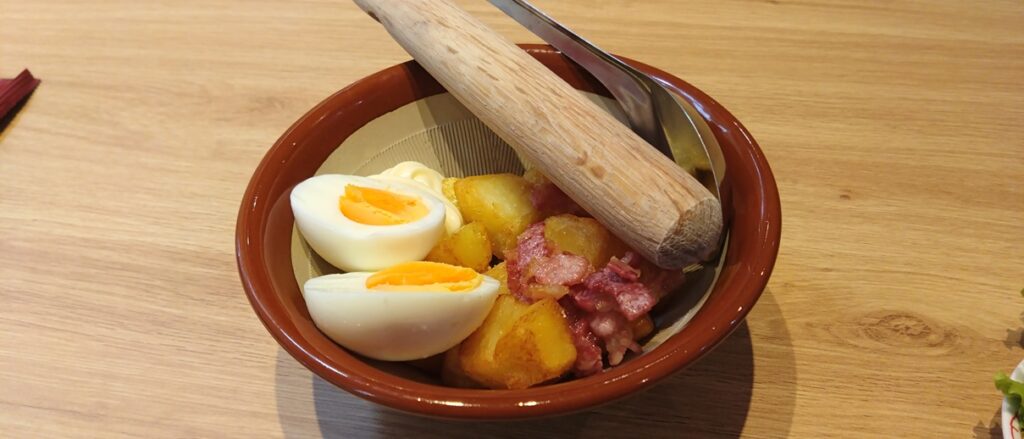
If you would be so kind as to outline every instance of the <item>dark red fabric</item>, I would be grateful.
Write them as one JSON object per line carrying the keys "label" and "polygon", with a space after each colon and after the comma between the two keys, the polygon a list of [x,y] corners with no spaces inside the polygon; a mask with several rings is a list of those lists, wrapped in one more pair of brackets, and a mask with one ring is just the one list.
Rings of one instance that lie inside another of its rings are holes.
{"label": "dark red fabric", "polygon": [[24,99],[38,86],[41,81],[31,75],[31,73],[26,69],[13,79],[0,81],[0,118],[4,118],[15,106]]}

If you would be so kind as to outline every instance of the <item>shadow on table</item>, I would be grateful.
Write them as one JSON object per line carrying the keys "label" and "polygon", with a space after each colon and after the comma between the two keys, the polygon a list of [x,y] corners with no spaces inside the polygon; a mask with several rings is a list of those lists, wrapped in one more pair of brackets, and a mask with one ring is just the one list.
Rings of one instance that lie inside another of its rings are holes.
{"label": "shadow on table", "polygon": [[1001,424],[1002,420],[1002,412],[1000,407],[995,410],[995,413],[991,419],[987,421],[987,426],[984,421],[980,421],[973,427],[974,439],[994,439],[1002,437],[1002,428]]}
{"label": "shadow on table", "polygon": [[500,422],[467,422],[440,420],[406,414],[364,401],[337,388],[302,368],[283,350],[279,350],[277,378],[278,411],[283,432],[288,439],[321,435],[325,438],[425,436],[430,437],[507,437],[511,438],[554,437],[673,437],[736,438],[743,432],[750,408],[755,369],[751,326],[759,341],[757,363],[772,379],[760,384],[773,399],[761,403],[755,435],[761,437],[787,437],[792,419],[795,396],[794,360],[788,332],[777,305],[770,292],[766,292],[754,310],[752,324],[743,323],[729,338],[696,364],[637,395],[590,411],[559,417],[535,420]]}

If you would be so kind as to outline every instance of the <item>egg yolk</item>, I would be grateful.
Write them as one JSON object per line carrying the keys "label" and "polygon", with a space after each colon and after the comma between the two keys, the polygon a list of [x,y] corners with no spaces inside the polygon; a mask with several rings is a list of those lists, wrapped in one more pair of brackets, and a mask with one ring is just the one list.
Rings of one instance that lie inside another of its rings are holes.
{"label": "egg yolk", "polygon": [[403,224],[415,221],[427,215],[428,209],[419,198],[401,195],[384,190],[352,185],[346,185],[344,194],[339,200],[339,208],[343,215],[355,222],[368,225],[394,225]]}
{"label": "egg yolk", "polygon": [[403,291],[408,292],[429,291],[468,292],[478,287],[482,281],[482,276],[471,269],[442,263],[419,261],[404,263],[379,271],[367,278],[366,287],[371,290],[382,291]]}

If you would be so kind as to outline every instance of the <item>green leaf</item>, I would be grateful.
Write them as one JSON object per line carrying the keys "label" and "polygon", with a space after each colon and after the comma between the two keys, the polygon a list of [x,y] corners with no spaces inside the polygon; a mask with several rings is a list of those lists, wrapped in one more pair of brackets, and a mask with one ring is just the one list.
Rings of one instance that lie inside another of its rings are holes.
{"label": "green leaf", "polygon": [[1024,398],[1024,383],[1019,382],[1012,379],[1003,372],[999,372],[995,377],[995,387],[999,390],[1011,401],[1011,404],[1017,407],[1018,419],[1024,419],[1024,404],[1020,404]]}

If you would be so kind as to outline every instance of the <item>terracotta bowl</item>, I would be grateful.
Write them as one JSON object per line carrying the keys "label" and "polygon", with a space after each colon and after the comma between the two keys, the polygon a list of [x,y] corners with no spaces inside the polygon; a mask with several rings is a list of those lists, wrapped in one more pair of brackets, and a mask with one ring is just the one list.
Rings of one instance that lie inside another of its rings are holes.
{"label": "terracotta bowl", "polygon": [[[513,151],[455,101],[430,75],[413,61],[385,69],[338,91],[300,118],[268,152],[250,180],[237,221],[236,248],[240,276],[250,303],[270,333],[287,352],[320,377],[355,395],[399,410],[432,416],[468,419],[505,419],[555,415],[586,409],[630,395],[655,383],[701,358],[737,327],[760,296],[772,271],[780,238],[780,205],[776,185],[766,159],[748,131],[721,105],[691,85],[661,70],[628,60],[634,66],[665,83],[703,113],[722,147],[728,167],[723,198],[730,235],[725,261],[717,285],[708,293],[656,308],[657,333],[645,345],[645,352],[601,373],[585,378],[522,390],[481,390],[444,387],[435,376],[404,363],[375,362],[351,353],[331,341],[315,328],[301,295],[300,286],[307,278],[335,270],[316,256],[295,231],[287,196],[294,185],[320,172],[371,174],[403,160],[419,160],[451,176],[521,170],[523,165]],[[604,88],[549,46],[523,45],[529,53],[576,88],[614,114],[619,110]]]}

